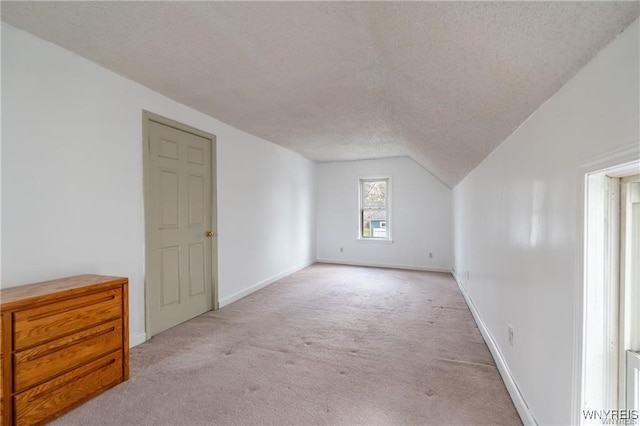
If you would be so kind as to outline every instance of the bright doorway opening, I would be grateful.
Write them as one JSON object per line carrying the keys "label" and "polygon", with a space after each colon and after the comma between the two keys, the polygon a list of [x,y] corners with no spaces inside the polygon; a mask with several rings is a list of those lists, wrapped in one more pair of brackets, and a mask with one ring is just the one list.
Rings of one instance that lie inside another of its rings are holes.
{"label": "bright doorway opening", "polygon": [[581,392],[581,423],[586,424],[600,424],[604,421],[633,420],[638,424],[638,411],[640,407],[640,160],[586,174],[585,187],[585,235],[583,309]]}

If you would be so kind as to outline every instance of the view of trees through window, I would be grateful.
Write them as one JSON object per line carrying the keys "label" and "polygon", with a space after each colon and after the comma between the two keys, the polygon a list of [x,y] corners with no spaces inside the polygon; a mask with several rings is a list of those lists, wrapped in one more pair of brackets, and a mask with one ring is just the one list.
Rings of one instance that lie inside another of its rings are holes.
{"label": "view of trees through window", "polygon": [[388,228],[387,224],[388,218],[388,179],[381,179],[379,180],[361,180],[361,198],[360,202],[361,222],[361,238],[379,238],[388,239]]}

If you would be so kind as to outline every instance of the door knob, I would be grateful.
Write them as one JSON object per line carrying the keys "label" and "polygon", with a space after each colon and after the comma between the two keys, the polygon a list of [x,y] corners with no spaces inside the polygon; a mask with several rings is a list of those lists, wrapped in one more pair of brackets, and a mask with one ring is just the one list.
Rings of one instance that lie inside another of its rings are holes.
{"label": "door knob", "polygon": [[205,231],[205,236],[207,237],[211,237],[215,236],[215,233],[211,231],[207,231],[206,233]]}

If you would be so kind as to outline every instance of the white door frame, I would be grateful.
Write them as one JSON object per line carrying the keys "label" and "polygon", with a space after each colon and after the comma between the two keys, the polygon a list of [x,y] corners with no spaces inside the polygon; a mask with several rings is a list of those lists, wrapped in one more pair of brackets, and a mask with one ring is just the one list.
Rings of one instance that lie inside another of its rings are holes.
{"label": "white door frame", "polygon": [[[636,142],[583,163],[578,170],[579,191],[577,212],[574,303],[574,338],[572,410],[572,424],[585,424],[583,410],[604,410],[617,408],[618,326],[618,247],[616,242],[619,237],[615,220],[604,220],[607,215],[614,217],[619,206],[616,200],[615,185],[610,185],[610,178],[637,173],[640,156],[640,143]],[[597,330],[592,329],[598,318],[604,321]],[[594,361],[594,350],[600,353],[595,356],[602,356],[598,362]],[[597,296],[602,298],[598,304]],[[596,228],[593,224],[601,223]],[[616,380],[611,380],[611,373]]]}
{"label": "white door frame", "polygon": [[[143,162],[144,217],[145,225],[145,261],[143,274],[145,278],[144,282],[145,296],[145,328],[146,340],[152,338],[149,334],[150,313],[149,286],[146,279],[151,255],[151,247],[148,241],[148,236],[152,231],[151,227],[150,178],[149,173],[150,169],[149,134],[149,127],[151,122],[158,123],[211,140],[211,172],[213,180],[211,187],[211,220],[210,229],[217,233],[217,189],[216,136],[157,114],[143,110],[143,136],[142,140]],[[211,304],[213,310],[219,309],[218,288],[218,266],[217,262],[218,256],[217,238],[212,238],[211,262],[211,293],[212,297]]]}
{"label": "white door frame", "polygon": [[619,363],[625,368],[619,368],[619,408],[629,410],[634,406],[636,410],[640,410],[640,404],[636,404],[637,390],[628,395],[631,384],[635,382],[636,378],[633,373],[638,373],[630,367],[629,362],[640,371],[640,360],[636,351],[640,351],[640,313],[638,305],[640,293],[636,276],[638,263],[637,254],[633,252],[634,242],[633,235],[639,231],[633,226],[632,218],[633,214],[632,205],[639,201],[637,192],[631,188],[640,185],[640,166],[634,175],[625,177],[620,179],[621,201],[620,224],[620,304]]}
{"label": "white door frame", "polygon": [[[626,362],[627,362],[626,380],[628,388],[630,387],[635,390],[626,394],[626,410],[640,410],[640,354],[636,352],[626,351],[627,358]],[[636,411],[636,421],[638,414]],[[628,386],[630,382],[632,385]]]}

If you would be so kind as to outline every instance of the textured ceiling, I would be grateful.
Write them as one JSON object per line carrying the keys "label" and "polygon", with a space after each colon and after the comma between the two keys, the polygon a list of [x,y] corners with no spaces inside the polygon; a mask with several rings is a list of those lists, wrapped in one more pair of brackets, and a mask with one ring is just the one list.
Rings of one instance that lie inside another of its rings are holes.
{"label": "textured ceiling", "polygon": [[409,155],[449,186],[455,185],[535,110],[640,14],[640,2],[144,2],[2,2],[2,20],[72,51],[92,61],[229,124],[289,148],[315,161],[333,161]]}

